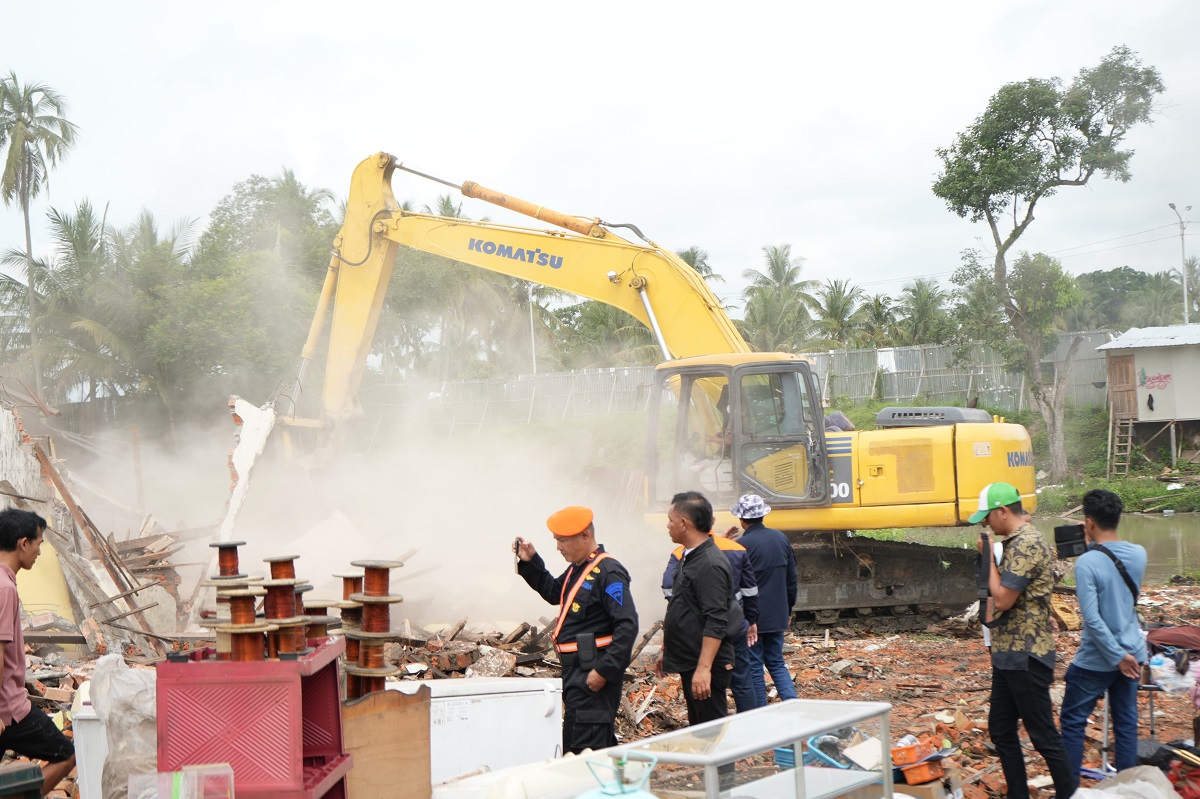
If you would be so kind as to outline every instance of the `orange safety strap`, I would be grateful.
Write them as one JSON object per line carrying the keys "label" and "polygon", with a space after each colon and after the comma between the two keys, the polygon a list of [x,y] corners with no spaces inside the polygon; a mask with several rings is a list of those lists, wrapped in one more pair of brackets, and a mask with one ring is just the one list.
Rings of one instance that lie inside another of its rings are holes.
{"label": "orange safety strap", "polygon": [[567,596],[567,584],[565,580],[560,595],[560,612],[551,638],[556,642],[560,631],[565,621],[568,612],[575,598],[592,569],[605,559],[612,556],[605,552],[588,561],[582,568],[579,576]]}
{"label": "orange safety strap", "polygon": [[[572,642],[561,645],[555,645],[556,651],[560,653],[573,653],[578,651],[578,646],[577,642]],[[598,648],[606,647],[612,643],[612,636],[603,636],[595,639],[595,643]]]}

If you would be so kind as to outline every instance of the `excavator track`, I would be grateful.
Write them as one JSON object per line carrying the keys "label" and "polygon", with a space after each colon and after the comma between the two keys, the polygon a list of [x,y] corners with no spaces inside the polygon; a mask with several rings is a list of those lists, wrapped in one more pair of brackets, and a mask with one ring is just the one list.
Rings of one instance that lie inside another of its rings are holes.
{"label": "excavator track", "polygon": [[975,551],[971,549],[940,547],[860,537],[845,531],[789,533],[797,559],[798,589],[794,630],[818,632],[834,626],[874,629],[881,632],[918,630],[961,612],[977,599]]}

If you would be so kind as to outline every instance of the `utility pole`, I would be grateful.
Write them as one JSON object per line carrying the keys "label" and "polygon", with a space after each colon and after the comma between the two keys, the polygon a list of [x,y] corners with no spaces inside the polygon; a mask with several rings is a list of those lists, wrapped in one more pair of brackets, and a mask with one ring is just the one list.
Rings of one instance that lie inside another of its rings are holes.
{"label": "utility pole", "polygon": [[[1179,211],[1174,203],[1169,203],[1169,207],[1175,212],[1179,221],[1179,225],[1181,246],[1181,273],[1183,292],[1183,318],[1184,324],[1189,324],[1189,306],[1187,264],[1185,244],[1185,235],[1186,223]],[[1190,211],[1192,206],[1185,207],[1185,211]]]}

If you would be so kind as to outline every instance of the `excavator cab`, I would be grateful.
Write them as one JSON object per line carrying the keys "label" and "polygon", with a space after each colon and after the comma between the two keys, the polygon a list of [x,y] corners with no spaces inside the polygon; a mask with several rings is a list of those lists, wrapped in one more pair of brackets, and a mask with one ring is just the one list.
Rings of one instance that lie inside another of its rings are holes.
{"label": "excavator cab", "polygon": [[669,362],[659,367],[650,409],[651,420],[648,447],[649,498],[654,506],[665,507],[676,492],[702,490],[716,506],[729,504],[743,493],[758,493],[776,508],[826,507],[830,504],[829,471],[817,382],[807,362],[800,360],[763,361],[761,352],[756,360],[748,356],[734,356],[735,364],[709,356]]}

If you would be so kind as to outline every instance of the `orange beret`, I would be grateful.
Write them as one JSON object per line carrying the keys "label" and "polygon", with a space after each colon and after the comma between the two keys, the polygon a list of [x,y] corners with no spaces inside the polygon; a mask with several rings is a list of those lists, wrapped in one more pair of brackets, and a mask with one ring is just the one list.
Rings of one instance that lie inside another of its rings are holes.
{"label": "orange beret", "polygon": [[547,526],[552,533],[559,536],[567,537],[581,534],[593,521],[593,511],[589,508],[582,506],[569,506],[554,513],[547,520]]}

